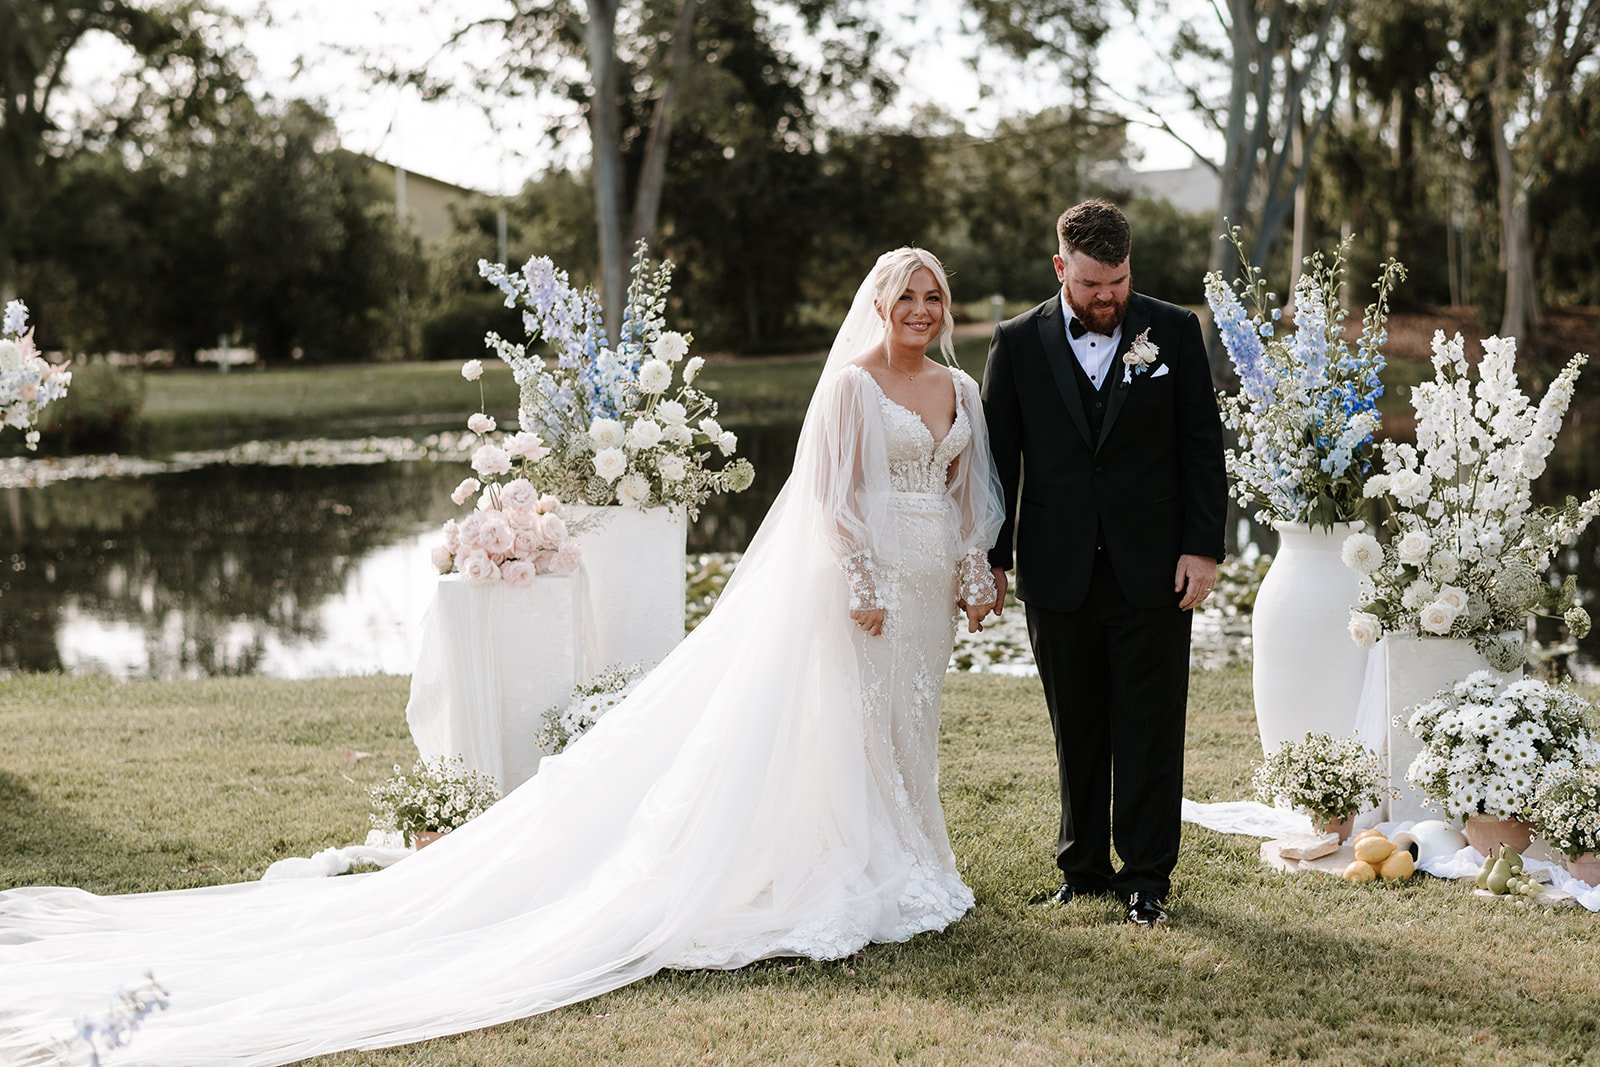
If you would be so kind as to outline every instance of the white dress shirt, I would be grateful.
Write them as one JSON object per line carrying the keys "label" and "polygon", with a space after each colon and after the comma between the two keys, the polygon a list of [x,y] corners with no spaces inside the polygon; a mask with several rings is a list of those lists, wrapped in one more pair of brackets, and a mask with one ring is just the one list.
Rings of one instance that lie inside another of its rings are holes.
{"label": "white dress shirt", "polygon": [[1063,315],[1063,326],[1069,347],[1096,389],[1103,384],[1120,341],[1121,325],[1117,326],[1109,336],[1097,333],[1091,329],[1080,338],[1073,338],[1069,324],[1077,317],[1066,302],[1064,291],[1059,297]]}

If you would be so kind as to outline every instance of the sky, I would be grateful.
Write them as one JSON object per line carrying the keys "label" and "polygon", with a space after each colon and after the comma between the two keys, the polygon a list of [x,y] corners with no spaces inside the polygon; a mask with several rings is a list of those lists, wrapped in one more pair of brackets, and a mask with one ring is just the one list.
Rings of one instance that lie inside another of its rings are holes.
{"label": "sky", "polygon": [[[244,43],[257,59],[257,88],[279,98],[297,96],[315,100],[333,117],[345,146],[419,173],[485,192],[508,193],[550,166],[581,162],[588,149],[581,134],[559,150],[547,135],[550,114],[567,113],[560,102],[525,98],[497,108],[492,119],[474,104],[452,98],[424,103],[412,89],[374,86],[351,52],[378,53],[409,64],[426,61],[455,27],[474,15],[503,9],[503,0],[453,0],[429,5],[413,0],[218,0],[221,6],[247,19]],[[966,61],[980,46],[960,25],[961,0],[885,0],[880,15],[913,56],[899,100],[886,119],[904,119],[919,105],[934,104],[960,119],[975,134],[984,134],[1006,116],[1036,112],[1061,100],[1055,69],[1028,70],[994,56],[984,60],[982,77]],[[103,96],[110,81],[104,75],[122,61],[121,47],[103,40],[85,45],[75,57],[71,79],[87,102]],[[1148,27],[1123,24],[1115,30],[1102,50],[1101,64],[1127,70],[1150,70],[1158,59]],[[1193,155],[1167,134],[1134,126],[1130,132],[1143,170],[1189,166]],[[1187,139],[1211,151],[1216,140],[1201,123],[1179,116],[1175,121]],[[802,58],[808,45],[798,34],[787,45]],[[446,59],[436,68],[447,73],[453,68]]]}

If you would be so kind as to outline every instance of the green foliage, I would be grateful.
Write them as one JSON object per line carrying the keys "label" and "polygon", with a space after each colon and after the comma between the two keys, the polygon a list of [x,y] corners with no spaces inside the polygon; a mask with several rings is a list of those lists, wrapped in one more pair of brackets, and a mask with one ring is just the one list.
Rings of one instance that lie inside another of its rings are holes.
{"label": "green foliage", "polygon": [[73,363],[71,388],[65,397],[45,409],[42,443],[51,451],[80,452],[125,450],[137,440],[145,396],[145,384],[140,371],[121,368],[103,360]]}

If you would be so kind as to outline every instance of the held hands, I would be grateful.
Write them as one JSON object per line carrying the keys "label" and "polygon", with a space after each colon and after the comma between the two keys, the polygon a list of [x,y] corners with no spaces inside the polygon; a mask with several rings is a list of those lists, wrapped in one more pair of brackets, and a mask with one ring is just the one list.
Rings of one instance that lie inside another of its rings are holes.
{"label": "held hands", "polygon": [[1174,591],[1183,595],[1178,607],[1182,611],[1191,610],[1203,602],[1215,586],[1217,578],[1218,562],[1210,557],[1186,554],[1179,557],[1176,570]]}
{"label": "held hands", "polygon": [[978,604],[971,604],[959,599],[957,603],[958,608],[966,614],[969,634],[983,631],[982,621],[992,613],[997,619],[1002,616],[1007,588],[1007,574],[1003,568],[990,568],[995,587],[995,598],[992,603]]}
{"label": "held hands", "polygon": [[865,610],[850,610],[850,617],[868,636],[881,636],[885,618],[884,608]]}

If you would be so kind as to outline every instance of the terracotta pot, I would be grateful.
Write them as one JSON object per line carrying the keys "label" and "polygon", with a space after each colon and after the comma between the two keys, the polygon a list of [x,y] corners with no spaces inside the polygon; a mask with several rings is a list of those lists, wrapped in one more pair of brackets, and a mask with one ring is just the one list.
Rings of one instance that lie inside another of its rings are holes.
{"label": "terracotta pot", "polygon": [[1330,820],[1322,824],[1319,828],[1323,833],[1336,833],[1341,843],[1347,841],[1353,833],[1355,816],[1352,814],[1338,820]]}
{"label": "terracotta pot", "polygon": [[1567,858],[1565,865],[1566,870],[1574,877],[1590,886],[1600,886],[1600,853],[1586,853],[1580,856]]}
{"label": "terracotta pot", "polygon": [[443,832],[428,831],[415,832],[412,836],[413,848],[419,850],[436,841],[445,835]]}
{"label": "terracotta pot", "polygon": [[1526,851],[1532,839],[1532,825],[1528,821],[1481,814],[1468,817],[1464,830],[1468,843],[1486,856],[1492,848],[1508,845],[1519,853]]}

